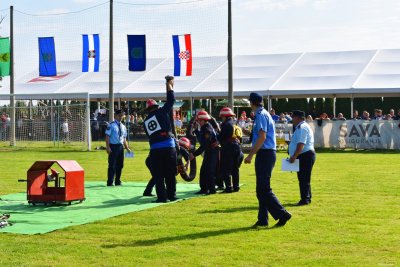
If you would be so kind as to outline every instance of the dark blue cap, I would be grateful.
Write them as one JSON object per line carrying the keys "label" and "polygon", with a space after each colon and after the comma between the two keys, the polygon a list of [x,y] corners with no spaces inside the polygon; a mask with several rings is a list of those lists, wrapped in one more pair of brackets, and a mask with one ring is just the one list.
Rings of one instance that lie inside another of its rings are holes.
{"label": "dark blue cap", "polygon": [[295,116],[303,118],[305,117],[305,112],[300,110],[295,110],[293,111],[292,112],[292,117],[296,117]]}
{"label": "dark blue cap", "polygon": [[252,92],[250,95],[249,100],[252,103],[258,104],[262,102],[263,98],[262,100],[262,96],[261,94]]}

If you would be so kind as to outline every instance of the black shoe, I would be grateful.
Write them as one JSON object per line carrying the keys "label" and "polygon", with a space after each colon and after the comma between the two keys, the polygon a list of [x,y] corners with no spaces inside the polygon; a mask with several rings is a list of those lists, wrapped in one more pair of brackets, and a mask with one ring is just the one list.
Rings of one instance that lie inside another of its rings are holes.
{"label": "black shoe", "polygon": [[209,194],[216,194],[216,190],[212,190],[207,193]]}
{"label": "black shoe", "polygon": [[119,182],[115,182],[115,186],[122,186],[122,182],[121,181]]}
{"label": "black shoe", "polygon": [[168,199],[172,202],[173,201],[176,201],[180,199],[176,197],[172,197],[174,198],[170,198]]}
{"label": "black shoe", "polygon": [[196,194],[200,194],[204,195],[208,193],[207,191],[201,190],[195,193]]}
{"label": "black shoe", "polygon": [[258,221],[251,227],[253,228],[264,227],[268,227],[268,223],[263,223],[259,221]]}
{"label": "black shoe", "polygon": [[287,221],[291,219],[292,216],[289,212],[285,211],[284,215],[281,217],[276,225],[277,226],[284,226],[287,222]]}
{"label": "black shoe", "polygon": [[300,206],[308,205],[312,202],[310,201],[304,200],[301,200],[295,205]]}
{"label": "black shoe", "polygon": [[109,187],[115,186],[112,184],[107,184],[108,188]]}
{"label": "black shoe", "polygon": [[162,200],[158,199],[154,201],[152,202],[154,203],[167,203],[167,200]]}
{"label": "black shoe", "polygon": [[144,191],[143,196],[150,197],[156,196],[150,192],[151,193],[145,192]]}
{"label": "black shoe", "polygon": [[218,186],[216,190],[219,191],[223,191],[225,188],[222,186]]}
{"label": "black shoe", "polygon": [[233,192],[239,192],[240,188],[241,187],[235,187],[234,189],[233,187]]}
{"label": "black shoe", "polygon": [[227,188],[221,193],[232,193],[233,192],[232,189],[228,188]]}

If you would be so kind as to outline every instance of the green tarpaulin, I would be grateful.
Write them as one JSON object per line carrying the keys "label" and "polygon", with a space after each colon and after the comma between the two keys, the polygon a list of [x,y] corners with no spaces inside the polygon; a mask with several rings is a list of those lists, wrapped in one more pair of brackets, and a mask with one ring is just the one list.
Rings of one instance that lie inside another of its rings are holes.
{"label": "green tarpaulin", "polygon": [[10,46],[9,39],[8,37],[6,38],[0,38],[0,77],[9,76],[10,74]]}
{"label": "green tarpaulin", "polygon": [[[145,197],[141,196],[147,183],[125,183],[119,187],[106,187],[104,182],[85,182],[85,195],[86,199],[83,203],[68,205],[37,205],[33,206],[28,204],[26,198],[26,193],[22,193],[0,196],[0,213],[11,213],[10,221],[14,225],[0,229],[0,233],[4,232],[22,234],[41,234],[71,226],[84,224],[128,213],[142,210],[162,205],[166,203],[153,203],[155,197]],[[199,188],[198,184],[184,183],[186,184],[177,184],[177,197],[181,199],[185,199],[194,197],[199,195],[194,194]],[[168,202],[167,204],[171,204],[176,202]]]}

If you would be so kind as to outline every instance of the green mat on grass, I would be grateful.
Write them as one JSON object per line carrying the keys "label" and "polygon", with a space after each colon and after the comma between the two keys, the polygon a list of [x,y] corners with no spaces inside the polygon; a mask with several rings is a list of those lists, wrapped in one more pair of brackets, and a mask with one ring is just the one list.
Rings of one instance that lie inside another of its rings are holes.
{"label": "green mat on grass", "polygon": [[[141,196],[147,183],[124,183],[124,185],[119,187],[106,187],[103,182],[85,182],[85,194],[86,200],[82,203],[77,203],[70,205],[50,205],[46,206],[41,204],[36,206],[28,205],[26,198],[26,193],[11,194],[0,197],[0,215],[3,213],[10,213],[12,218],[8,221],[14,225],[0,229],[0,233],[5,232],[23,234],[40,234],[49,232],[71,226],[84,224],[128,213],[176,202],[160,203],[153,203],[156,197],[145,197]],[[199,195],[193,194],[200,189],[198,184],[186,184],[177,184],[177,197],[181,199],[185,199],[194,197]]]}

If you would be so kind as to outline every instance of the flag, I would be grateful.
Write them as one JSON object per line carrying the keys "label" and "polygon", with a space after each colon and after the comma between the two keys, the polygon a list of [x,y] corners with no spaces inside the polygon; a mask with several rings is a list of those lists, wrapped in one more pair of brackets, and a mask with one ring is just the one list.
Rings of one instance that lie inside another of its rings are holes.
{"label": "flag", "polygon": [[145,35],[127,35],[128,42],[129,64],[129,71],[145,71],[146,69],[146,40]]}
{"label": "flag", "polygon": [[82,72],[98,72],[99,70],[100,56],[100,47],[99,34],[91,34],[89,35],[82,35],[83,43],[83,47],[82,68]]}
{"label": "flag", "polygon": [[173,35],[174,60],[174,76],[192,76],[192,55],[191,36],[189,33],[184,35]]}
{"label": "flag", "polygon": [[55,76],[57,75],[56,64],[56,58],[55,49],[54,38],[52,37],[39,37],[39,75],[42,76]]}
{"label": "flag", "polygon": [[0,77],[9,76],[10,74],[10,45],[9,38],[7,37],[3,38],[0,38]]}

